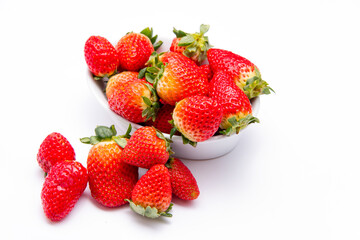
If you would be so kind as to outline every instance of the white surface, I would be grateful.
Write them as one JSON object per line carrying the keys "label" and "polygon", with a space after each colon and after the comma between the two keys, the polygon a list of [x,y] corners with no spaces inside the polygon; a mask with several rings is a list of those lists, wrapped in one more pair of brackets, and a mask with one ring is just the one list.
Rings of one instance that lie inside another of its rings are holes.
{"label": "white surface", "polygon": [[[230,136],[220,135],[214,136],[205,141],[197,143],[196,148],[195,148],[189,144],[184,144],[181,136],[174,135],[171,139],[172,140],[171,147],[174,153],[173,156],[179,158],[190,160],[205,160],[220,157],[232,151],[241,141],[248,141],[242,137],[243,132],[247,130],[247,127],[237,134],[234,134]],[[132,132],[143,126],[129,121],[112,111],[108,105],[108,101],[104,92],[105,86],[104,81],[94,80],[90,71],[86,71],[85,79],[94,96],[105,109],[111,118],[115,126],[119,129],[124,130],[128,128],[130,123],[132,126]],[[252,105],[252,114],[256,117],[260,108],[260,96],[252,99],[251,103]],[[170,139],[170,134],[163,133],[166,138]],[[162,40],[172,43],[170,38]],[[168,51],[169,47],[168,47],[158,51]]]}
{"label": "white surface", "polygon": [[[1,154],[0,181],[1,197],[0,222],[2,239],[126,239],[152,239],[170,236],[174,239],[205,239],[209,237],[247,239],[360,239],[360,212],[359,113],[358,103],[360,54],[359,41],[360,6],[358,1],[302,1],[297,3],[288,1],[237,1],[237,7],[225,1],[218,5],[218,1],[210,2],[182,1],[180,6],[171,5],[168,1],[159,2],[154,8],[147,6],[148,2],[66,1],[55,3],[48,1],[2,1],[0,5],[1,36],[0,41],[1,99]],[[233,50],[256,63],[264,77],[275,90],[276,94],[262,98],[259,116],[261,123],[249,127],[243,136],[247,141],[236,147],[233,152],[220,158],[206,161],[184,161],[197,179],[201,192],[200,197],[191,203],[174,199],[173,218],[152,220],[136,215],[127,207],[104,209],[92,201],[88,189],[70,214],[62,222],[54,224],[47,221],[42,211],[40,197],[43,175],[36,161],[36,153],[41,142],[50,132],[57,131],[67,137],[74,147],[79,161],[85,164],[89,146],[80,143],[79,138],[91,135],[96,125],[111,125],[112,121],[106,112],[94,98],[84,80],[83,46],[87,38],[94,33],[115,41],[128,31],[138,31],[147,26],[152,26],[159,35],[171,33],[173,27],[190,32],[197,31],[201,23],[210,24],[209,39],[214,46]]]}

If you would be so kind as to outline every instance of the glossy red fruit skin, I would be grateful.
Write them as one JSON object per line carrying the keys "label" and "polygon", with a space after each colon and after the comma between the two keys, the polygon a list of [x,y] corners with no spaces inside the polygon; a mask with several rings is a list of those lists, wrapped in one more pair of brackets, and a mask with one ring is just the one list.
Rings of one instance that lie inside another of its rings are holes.
{"label": "glossy red fruit skin", "polygon": [[208,81],[205,76],[195,62],[183,55],[179,53],[173,52],[167,52],[160,56],[160,60],[166,65],[163,75],[159,80],[156,87],[156,91],[161,99],[168,104],[173,105],[177,102],[187,97],[197,95],[208,95]]}
{"label": "glossy red fruit skin", "polygon": [[162,164],[156,164],[149,169],[139,180],[135,186],[133,190],[131,200],[137,205],[139,205],[145,208],[148,206],[155,208],[160,212],[165,212],[169,207],[171,203],[172,195],[170,175],[168,169]]}
{"label": "glossy red fruit skin", "polygon": [[245,84],[247,79],[251,77],[256,75],[255,70],[256,66],[251,62],[247,59],[241,56],[230,51],[221,49],[212,48],[208,50],[207,55],[210,67],[214,73],[218,71],[224,71],[228,73],[234,80],[238,87],[243,88]]}
{"label": "glossy red fruit skin", "polygon": [[149,38],[143,34],[139,33],[129,33],[122,37],[118,42],[115,47],[116,51],[118,52],[119,64],[120,68],[124,70],[133,71],[137,71],[144,67],[150,56],[154,50],[154,48]]}
{"label": "glossy red fruit skin", "polygon": [[185,200],[192,200],[197,199],[200,193],[199,188],[197,182],[195,178],[189,169],[180,159],[174,158],[170,158],[166,165],[169,171],[171,179],[172,193],[179,198]]}
{"label": "glossy red fruit skin", "polygon": [[211,80],[213,76],[213,73],[209,64],[205,64],[200,66],[199,67],[205,75],[208,80],[208,81],[212,81]]}
{"label": "glossy red fruit skin", "polygon": [[173,112],[173,118],[175,126],[180,133],[185,137],[191,141],[196,142],[200,142],[204,141],[208,139],[214,135],[218,129],[222,119],[223,114],[222,109],[220,105],[217,101],[206,96],[192,96],[187,98],[186,98],[177,103]]}
{"label": "glossy red fruit skin", "polygon": [[92,36],[86,41],[84,49],[85,59],[89,69],[94,75],[98,77],[102,77],[106,75],[109,76],[113,74],[117,70],[119,63],[117,52],[114,47],[106,38],[99,36]]}
{"label": "glossy red fruit skin", "polygon": [[224,129],[230,126],[227,122],[227,119],[235,115],[237,119],[244,117],[252,113],[252,107],[248,98],[245,94],[243,90],[238,87],[227,72],[223,71],[219,71],[214,74],[214,78],[210,81],[210,85],[209,96],[217,101],[221,106],[223,110],[223,118],[220,128]]}
{"label": "glossy red fruit skin", "polygon": [[169,153],[166,146],[166,141],[158,137],[156,131],[153,127],[145,126],[147,127],[142,127],[136,130],[130,138],[125,146],[121,155],[121,160],[126,163],[135,166],[143,168],[150,169],[153,165],[158,164],[165,164],[169,157]]}
{"label": "glossy red fruit skin", "polygon": [[142,116],[143,110],[147,108],[147,106],[141,97],[144,96],[151,99],[151,92],[145,84],[145,83],[138,80],[131,80],[124,83],[119,83],[117,87],[114,91],[112,95],[109,97],[108,102],[110,109],[122,117],[134,123],[140,123],[145,122],[147,116]]}
{"label": "glossy red fruit skin", "polygon": [[76,203],[86,188],[88,179],[87,174],[86,168],[80,163],[75,161],[66,161],[68,160],[56,163],[51,169],[46,178],[42,189],[41,196],[43,208],[46,217],[52,221],[59,221],[69,214],[74,207]]}
{"label": "glossy red fruit skin", "polygon": [[89,179],[89,187],[93,198],[102,205],[108,207],[117,207],[125,204],[126,203],[125,199],[130,199],[132,191],[138,179],[138,168],[127,164],[121,161],[120,158],[122,151],[121,147],[113,141],[107,141],[105,142],[101,142],[95,145],[90,149],[87,160],[87,167]]}
{"label": "glossy red fruit skin", "polygon": [[106,85],[106,94],[107,98],[110,98],[114,91],[120,87],[119,85],[120,85],[131,80],[141,81],[141,82],[145,83],[147,82],[143,79],[138,79],[138,72],[130,71],[124,71],[122,72],[112,76],[109,80]]}
{"label": "glossy red fruit skin", "polygon": [[168,104],[164,104],[159,110],[156,117],[155,121],[150,120],[146,122],[147,127],[148,126],[152,126],[164,133],[170,134],[171,130],[174,127],[168,122],[172,120],[172,114],[174,107],[174,106]]}
{"label": "glossy red fruit skin", "polygon": [[183,54],[183,53],[186,48],[185,46],[178,46],[178,44],[180,40],[180,38],[174,38],[170,47],[170,51],[172,52],[176,52],[182,54]]}
{"label": "glossy red fruit skin", "polygon": [[50,171],[51,167],[58,162],[66,160],[75,160],[75,153],[73,148],[69,141],[61,134],[56,132],[53,132],[46,137],[41,144],[37,154],[37,160],[39,165],[46,173]]}

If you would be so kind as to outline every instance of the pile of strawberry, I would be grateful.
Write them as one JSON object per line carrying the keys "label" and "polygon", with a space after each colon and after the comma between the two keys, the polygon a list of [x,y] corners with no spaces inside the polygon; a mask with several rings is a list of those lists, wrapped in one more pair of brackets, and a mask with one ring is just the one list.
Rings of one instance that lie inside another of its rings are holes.
{"label": "pile of strawberry", "polygon": [[[75,160],[75,152],[69,141],[59,133],[52,133],[46,137],[40,146],[37,156],[38,163],[46,175],[41,194],[42,204],[45,215],[52,221],[60,221],[70,213],[89,183],[91,195],[99,204],[110,208],[122,206],[129,202],[132,210],[146,217],[155,218],[162,216],[173,216],[169,212],[172,207],[172,195],[184,200],[195,200],[200,194],[196,180],[188,168],[178,159],[171,156],[170,140],[165,138],[161,132],[150,126],[143,127],[137,130],[130,136],[131,125],[125,135],[118,135],[114,127],[97,126],[95,130],[95,136],[80,138],[81,142],[93,145],[88,153],[87,168]],[[146,173],[139,178],[139,168],[146,169]]]}
{"label": "pile of strawberry", "polygon": [[[254,64],[245,58],[227,50],[212,48],[205,33],[209,30],[209,25],[201,25],[199,33],[190,34],[174,28],[174,32],[176,36],[173,40],[169,51],[159,53],[155,51],[161,46],[162,42],[156,42],[157,36],[153,36],[153,29],[147,28],[139,33],[131,32],[122,37],[114,47],[105,37],[92,36],[85,42],[85,60],[95,79],[103,79],[106,84],[106,96],[111,110],[131,122],[155,127],[164,133],[168,133],[171,137],[175,134],[181,134],[185,143],[189,143],[195,146],[197,142],[205,141],[216,134],[230,135],[238,132],[250,124],[260,121],[252,115],[251,99],[262,94],[269,94],[272,90],[266,81],[262,80],[259,70]],[[207,60],[209,64],[204,64]]]}
{"label": "pile of strawberry", "polygon": [[[89,151],[86,168],[75,160],[75,151],[67,139],[59,133],[52,133],[46,137],[40,146],[37,157],[37,161],[46,174],[41,194],[42,203],[45,214],[51,221],[59,221],[70,213],[89,183],[91,195],[99,204],[108,207],[118,207],[128,203],[133,211],[147,217],[171,216],[172,200],[173,195],[181,199],[188,200],[197,199],[200,193],[196,180],[190,170],[178,159],[173,157],[169,139],[162,133],[182,135],[184,143],[189,143],[194,146],[199,142],[205,141],[216,134],[230,135],[238,132],[250,124],[259,121],[252,114],[251,99],[262,94],[269,94],[272,90],[262,78],[257,67],[248,60],[227,50],[212,48],[205,33],[209,30],[209,25],[201,25],[199,33],[190,34],[174,29],[175,37],[168,52],[157,53],[156,51],[162,44],[148,27],[139,33],[130,32],[121,38],[114,47],[105,37],[91,36],[85,43],[85,60],[95,79],[104,81],[106,85],[105,91],[110,109],[129,121],[143,125],[131,135],[131,124],[125,135],[118,135],[114,127],[97,126],[95,130],[95,136],[80,138],[82,143],[93,145]],[[146,173],[139,178],[139,168],[145,169]]]}

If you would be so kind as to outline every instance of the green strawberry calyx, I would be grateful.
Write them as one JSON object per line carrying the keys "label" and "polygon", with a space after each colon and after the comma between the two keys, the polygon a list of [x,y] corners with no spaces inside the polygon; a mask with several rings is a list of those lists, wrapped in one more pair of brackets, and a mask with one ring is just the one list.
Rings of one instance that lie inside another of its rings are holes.
{"label": "green strawberry calyx", "polygon": [[164,72],[167,65],[162,62],[159,58],[163,53],[158,54],[155,50],[149,58],[148,62],[146,64],[147,67],[144,68],[139,71],[138,78],[141,79],[145,77],[145,80],[153,85],[154,88],[156,89],[158,81],[162,77]]}
{"label": "green strawberry calyx", "polygon": [[151,93],[151,95],[150,100],[148,97],[142,96],[143,101],[147,106],[142,112],[142,117],[146,117],[145,121],[149,120],[150,118],[154,121],[155,121],[157,113],[161,106],[158,100],[159,99],[155,90],[151,84],[145,83],[145,84],[150,91]]}
{"label": "green strawberry calyx", "polygon": [[183,144],[190,144],[191,146],[196,147],[197,146],[197,142],[192,141],[182,134],[181,132],[176,126],[174,122],[174,120],[170,120],[169,122],[173,127],[170,132],[170,139],[172,139],[173,135],[177,132],[179,132],[181,135],[183,142]]}
{"label": "green strawberry calyx", "polygon": [[269,85],[268,83],[261,78],[261,75],[257,67],[255,67],[255,76],[250,78],[247,80],[243,89],[248,98],[251,99],[256,97],[262,94],[269,94],[272,92],[270,91],[275,92]]}
{"label": "green strawberry calyx", "polygon": [[97,76],[93,74],[91,75],[93,75],[93,79],[97,81],[102,81],[106,84],[112,76],[116,75],[118,72],[116,69],[115,71],[109,74],[106,74],[102,76]]}
{"label": "green strawberry calyx", "polygon": [[253,123],[259,123],[259,119],[250,114],[245,117],[237,120],[235,116],[230,118],[227,120],[231,125],[231,126],[219,132],[221,133],[221,134],[229,136],[235,133],[238,134],[239,132],[250,124]]}
{"label": "green strawberry calyx", "polygon": [[155,51],[161,46],[163,42],[161,41],[156,42],[158,35],[153,36],[153,28],[152,28],[146,27],[148,28],[143,29],[140,33],[148,37],[153,45]]}
{"label": "green strawberry calyx", "polygon": [[172,140],[165,137],[162,132],[157,129],[154,127],[152,128],[154,128],[156,132],[156,136],[161,139],[165,141],[166,149],[166,150],[169,154],[170,155],[174,154],[174,153],[171,148],[171,143],[173,142]]}
{"label": "green strawberry calyx", "polygon": [[132,128],[131,124],[129,124],[129,126],[125,134],[124,135],[120,135],[116,136],[117,132],[113,124],[109,127],[103,126],[97,126],[95,129],[95,136],[80,138],[80,141],[85,144],[88,144],[95,145],[101,142],[114,140],[122,149],[126,146],[127,140],[125,139],[129,139]]}
{"label": "green strawberry calyx", "polygon": [[137,205],[132,201],[128,199],[125,199],[125,201],[129,202],[130,208],[135,212],[143,216],[150,218],[157,218],[161,216],[170,217],[172,217],[172,214],[168,212],[172,209],[173,203],[171,203],[167,210],[163,212],[159,212],[157,208],[148,206],[145,209],[143,206],[139,205]]}
{"label": "green strawberry calyx", "polygon": [[210,27],[209,25],[201,24],[200,28],[200,32],[193,33],[193,34],[183,32],[185,31],[178,30],[174,28],[173,31],[177,38],[179,38],[178,46],[182,47],[186,47],[183,53],[186,57],[193,59],[198,65],[200,64],[206,59],[207,55],[207,50],[212,47],[209,43],[209,41],[208,37],[203,35],[208,31]]}

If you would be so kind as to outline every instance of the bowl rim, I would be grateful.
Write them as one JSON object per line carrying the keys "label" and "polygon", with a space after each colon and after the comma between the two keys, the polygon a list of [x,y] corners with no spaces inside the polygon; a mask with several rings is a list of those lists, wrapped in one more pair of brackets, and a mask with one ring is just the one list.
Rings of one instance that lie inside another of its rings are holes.
{"label": "bowl rim", "polygon": [[[122,117],[114,112],[109,108],[106,96],[104,92],[105,88],[104,83],[102,80],[94,80],[93,75],[89,69],[87,69],[87,73],[86,77],[87,85],[90,87],[91,91],[101,105],[115,117],[132,125],[132,127],[133,131],[140,128],[145,126],[135,123],[131,122],[128,120]],[[252,99],[251,98],[252,112],[253,116],[257,116],[259,111],[260,105],[260,98],[259,96]],[[233,134],[229,136],[223,135],[219,135],[213,136],[205,141],[203,142],[215,142],[220,141],[226,138],[231,138],[236,137],[240,134]],[[173,135],[171,139],[173,141],[182,141],[182,137],[183,136]],[[170,139],[170,134],[164,133],[163,132],[164,137]]]}

